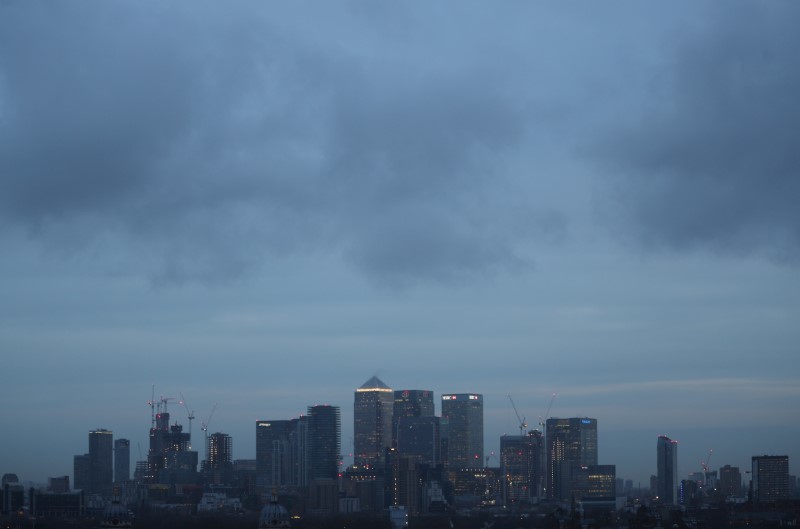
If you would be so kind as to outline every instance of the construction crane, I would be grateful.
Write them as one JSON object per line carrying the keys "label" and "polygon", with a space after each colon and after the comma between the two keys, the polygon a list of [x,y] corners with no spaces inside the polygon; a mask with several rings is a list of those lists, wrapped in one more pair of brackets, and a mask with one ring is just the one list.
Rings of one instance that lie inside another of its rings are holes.
{"label": "construction crane", "polygon": [[524,417],[520,417],[520,415],[510,394],[507,395],[511,403],[512,407],[519,422],[520,437],[522,438],[524,436],[524,432],[525,428],[529,425],[527,424]]}
{"label": "construction crane", "polygon": [[158,407],[158,412],[161,413],[167,413],[167,407],[168,401],[173,400],[177,400],[173,397],[166,397],[162,396],[161,395],[160,400]]}
{"label": "construction crane", "polygon": [[156,423],[155,422],[155,409],[157,404],[155,400],[155,387],[154,383],[151,387],[151,400],[147,401],[147,405],[151,408],[151,429],[155,428]]}
{"label": "construction crane", "polygon": [[546,430],[546,422],[550,417],[550,412],[553,404],[556,397],[556,393],[553,393],[549,402],[548,406],[544,415],[539,417],[539,424],[542,429],[543,434]]}
{"label": "construction crane", "polygon": [[192,426],[192,422],[195,418],[194,411],[190,411],[188,406],[185,400],[185,398],[181,392],[180,394],[181,398],[180,402],[184,407],[186,411],[189,425],[189,448],[191,451],[191,440]]}
{"label": "construction crane", "polygon": [[709,449],[708,455],[704,461],[702,459],[700,463],[704,473],[704,485],[707,485],[709,480],[710,474],[711,473],[709,464],[711,457],[713,453],[713,449]]}
{"label": "construction crane", "polygon": [[206,452],[208,452],[208,428],[209,426],[217,405],[215,402],[208,417],[205,421],[201,421],[201,429],[204,433]]}

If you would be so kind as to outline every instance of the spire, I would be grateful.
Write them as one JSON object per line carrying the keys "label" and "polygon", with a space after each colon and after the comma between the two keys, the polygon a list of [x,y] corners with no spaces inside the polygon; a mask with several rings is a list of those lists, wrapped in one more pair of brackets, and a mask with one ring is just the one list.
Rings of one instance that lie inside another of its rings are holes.
{"label": "spire", "polygon": [[385,391],[387,390],[391,391],[391,388],[388,386],[376,376],[373,376],[360,387],[359,386],[358,391],[379,390]]}

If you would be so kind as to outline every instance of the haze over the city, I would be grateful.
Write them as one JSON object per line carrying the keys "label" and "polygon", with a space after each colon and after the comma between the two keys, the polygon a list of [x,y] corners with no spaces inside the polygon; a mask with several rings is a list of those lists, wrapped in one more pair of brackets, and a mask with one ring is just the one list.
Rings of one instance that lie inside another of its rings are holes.
{"label": "haze over the city", "polygon": [[[712,469],[728,463],[748,470],[751,455],[789,454],[791,474],[800,473],[800,207],[800,60],[800,4],[789,2],[428,3],[424,2],[88,2],[4,0],[0,2],[0,346],[2,356],[0,470],[36,482],[72,473],[73,455],[85,453],[88,431],[102,427],[130,440],[133,460],[146,453],[151,395],[181,398],[194,413],[193,445],[202,450],[200,424],[217,404],[209,429],[231,434],[235,458],[255,458],[255,420],[292,418],[323,402],[342,407],[342,450],[352,452],[353,391],[374,374],[394,388],[484,394],[486,455],[519,428],[508,394],[533,428],[555,394],[551,416],[597,418],[600,464],[616,464],[616,475],[648,486],[660,433],[678,440],[680,476],[696,471],[713,448]],[[168,404],[173,418],[188,427],[185,409],[175,400]]]}

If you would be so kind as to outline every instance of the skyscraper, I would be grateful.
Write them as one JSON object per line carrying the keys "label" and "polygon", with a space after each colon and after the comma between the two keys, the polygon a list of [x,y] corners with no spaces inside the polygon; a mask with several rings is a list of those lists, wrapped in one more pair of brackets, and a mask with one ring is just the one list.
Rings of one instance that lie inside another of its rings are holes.
{"label": "skyscraper", "polygon": [[789,499],[789,456],[763,456],[752,456],[752,499],[754,503],[771,503],[779,501],[785,501]]}
{"label": "skyscraper", "polygon": [[257,483],[259,487],[277,487],[289,484],[288,475],[289,426],[290,420],[263,420],[256,422],[256,461]]}
{"label": "skyscraper", "polygon": [[414,456],[418,458],[419,462],[433,466],[437,465],[440,461],[440,418],[433,416],[426,416],[422,417],[401,417],[396,421],[398,432],[398,436],[396,440],[397,451],[401,457]]}
{"label": "skyscraper", "polygon": [[657,495],[665,504],[672,505],[677,505],[678,472],[677,459],[677,442],[664,435],[658,436],[657,447]]}
{"label": "skyscraper", "polygon": [[309,481],[315,479],[337,479],[339,470],[340,452],[340,410],[339,406],[318,405],[308,407],[308,473]]}
{"label": "skyscraper", "polygon": [[114,483],[121,483],[130,480],[130,441],[127,439],[118,439],[114,441]]}
{"label": "skyscraper", "polygon": [[393,390],[376,377],[372,377],[355,391],[354,402],[354,457],[356,466],[383,466],[385,448],[392,447],[392,418],[394,403]]}
{"label": "skyscraper", "polygon": [[88,484],[90,493],[97,493],[107,495],[111,493],[113,478],[113,432],[103,429],[99,429],[89,432],[89,482]]}
{"label": "skyscraper", "polygon": [[582,466],[598,465],[598,457],[597,420],[590,418],[549,418],[546,422],[546,449],[547,455],[546,496],[551,499],[561,500],[566,499],[571,488],[573,469]]}
{"label": "skyscraper", "polygon": [[453,470],[483,468],[484,441],[483,436],[483,396],[479,394],[447,394],[442,396],[442,418],[447,420],[448,427],[447,436],[447,457],[448,467]]}
{"label": "skyscraper", "polygon": [[406,417],[431,417],[435,416],[433,396],[433,392],[429,390],[396,390],[394,393],[393,418],[393,446],[397,446],[397,441],[398,435],[397,430],[400,419]]}

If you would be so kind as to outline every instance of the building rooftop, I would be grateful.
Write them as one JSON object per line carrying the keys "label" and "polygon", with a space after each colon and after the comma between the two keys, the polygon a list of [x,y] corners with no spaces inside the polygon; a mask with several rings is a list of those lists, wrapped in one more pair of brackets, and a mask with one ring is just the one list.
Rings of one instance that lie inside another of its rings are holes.
{"label": "building rooftop", "polygon": [[370,390],[390,390],[392,389],[388,386],[376,376],[373,376],[360,387],[358,389],[359,391]]}

